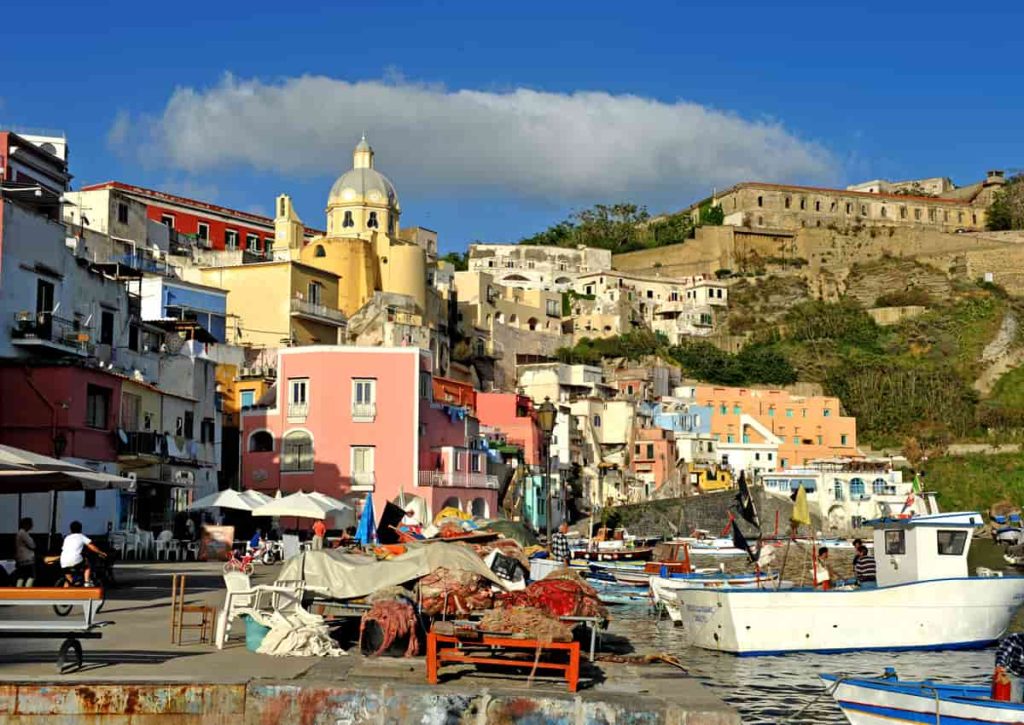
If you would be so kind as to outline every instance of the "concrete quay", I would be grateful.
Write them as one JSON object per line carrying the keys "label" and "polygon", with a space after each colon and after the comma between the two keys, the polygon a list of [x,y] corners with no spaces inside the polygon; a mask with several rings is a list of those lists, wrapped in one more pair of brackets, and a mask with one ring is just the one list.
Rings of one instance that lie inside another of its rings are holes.
{"label": "concrete quay", "polygon": [[[99,618],[113,621],[101,640],[84,640],[85,662],[81,672],[55,675],[54,657],[58,642],[50,640],[5,640],[0,657],[0,722],[11,725],[111,724],[116,725],[185,725],[217,723],[236,725],[343,725],[421,723],[426,725],[539,723],[596,724],[737,725],[740,716],[692,678],[667,664],[638,665],[600,662],[583,667],[580,692],[570,695],[562,681],[539,676],[528,686],[525,678],[510,678],[465,667],[445,667],[440,685],[428,686],[424,658],[366,658],[354,653],[338,658],[278,658],[250,653],[237,635],[223,651],[201,644],[170,645],[170,573],[189,572],[188,600],[216,605],[222,602],[222,582],[217,564],[130,564],[119,568],[120,588],[111,591]],[[277,567],[257,568],[256,583],[273,581]],[[0,618],[14,615],[0,609]]]}

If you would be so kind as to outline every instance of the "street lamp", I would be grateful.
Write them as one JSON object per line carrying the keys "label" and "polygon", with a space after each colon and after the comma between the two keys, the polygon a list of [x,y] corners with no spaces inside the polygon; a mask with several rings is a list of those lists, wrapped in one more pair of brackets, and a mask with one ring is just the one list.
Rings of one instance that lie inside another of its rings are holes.
{"label": "street lamp", "polygon": [[544,402],[538,407],[536,412],[537,420],[543,436],[545,463],[544,489],[547,503],[546,516],[546,531],[549,542],[552,534],[552,517],[551,513],[552,495],[550,477],[550,443],[557,415],[557,408],[551,402],[549,397],[545,397]]}

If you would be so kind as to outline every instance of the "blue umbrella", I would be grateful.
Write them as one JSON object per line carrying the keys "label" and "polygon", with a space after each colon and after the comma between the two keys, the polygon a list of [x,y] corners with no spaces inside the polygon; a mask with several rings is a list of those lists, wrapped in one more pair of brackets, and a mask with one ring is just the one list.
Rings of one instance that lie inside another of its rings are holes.
{"label": "blue umbrella", "polygon": [[360,518],[355,538],[360,544],[365,545],[377,542],[374,508],[372,494],[368,493],[364,505]]}

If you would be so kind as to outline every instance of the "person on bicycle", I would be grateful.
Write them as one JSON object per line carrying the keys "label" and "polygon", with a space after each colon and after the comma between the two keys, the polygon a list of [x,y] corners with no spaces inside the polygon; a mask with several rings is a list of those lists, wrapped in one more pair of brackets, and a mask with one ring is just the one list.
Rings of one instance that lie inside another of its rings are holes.
{"label": "person on bicycle", "polygon": [[70,534],[64,539],[60,556],[60,565],[69,584],[74,581],[74,574],[79,568],[83,570],[85,586],[93,586],[92,579],[92,572],[88,562],[84,555],[86,549],[106,559],[106,554],[82,533],[82,524],[78,521],[72,521],[69,527]]}
{"label": "person on bicycle", "polygon": [[262,542],[262,531],[258,527],[250,540],[247,549],[248,553],[254,553],[260,550]]}

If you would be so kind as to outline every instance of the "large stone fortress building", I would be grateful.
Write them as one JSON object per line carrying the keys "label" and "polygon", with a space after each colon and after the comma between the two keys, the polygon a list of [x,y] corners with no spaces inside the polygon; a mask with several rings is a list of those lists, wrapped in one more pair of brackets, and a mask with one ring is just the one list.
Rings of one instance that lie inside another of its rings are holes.
{"label": "large stone fortress building", "polygon": [[790,230],[812,227],[847,229],[868,226],[908,227],[950,232],[985,230],[986,212],[994,194],[1006,181],[1002,171],[991,171],[983,181],[959,189],[945,178],[898,182],[878,180],[854,185],[845,189],[836,189],[757,182],[743,182],[691,206],[687,211],[697,220],[700,208],[708,203],[722,207],[725,225],[757,229]]}

